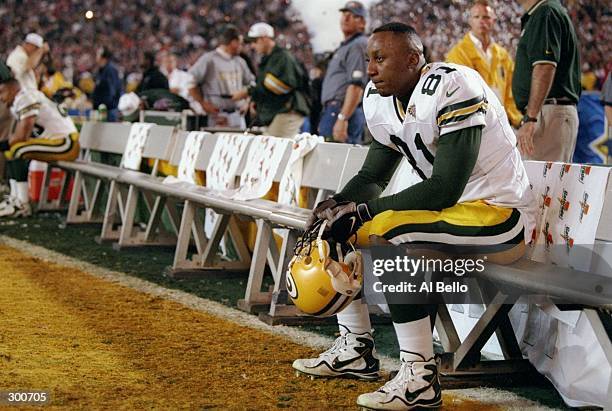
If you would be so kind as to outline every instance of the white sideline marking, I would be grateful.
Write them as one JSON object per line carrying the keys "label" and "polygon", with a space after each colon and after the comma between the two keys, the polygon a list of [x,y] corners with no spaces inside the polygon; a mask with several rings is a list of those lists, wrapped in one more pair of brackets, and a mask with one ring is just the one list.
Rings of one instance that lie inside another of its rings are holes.
{"label": "white sideline marking", "polygon": [[[154,283],[119,272],[103,268],[31,243],[0,235],[0,244],[11,247],[44,261],[77,269],[98,278],[130,288],[137,291],[164,298],[173,301],[200,312],[204,312],[232,322],[239,325],[282,336],[297,344],[316,349],[327,349],[333,342],[332,338],[319,335],[315,333],[281,325],[271,326],[262,322],[255,316],[210,300],[193,295],[183,291],[165,288]],[[529,400],[507,391],[490,388],[478,388],[476,389],[444,390],[449,393],[474,400],[484,401],[488,404],[500,406],[507,410],[552,410],[533,401]],[[399,369],[399,360],[379,354],[382,370],[387,372]]]}

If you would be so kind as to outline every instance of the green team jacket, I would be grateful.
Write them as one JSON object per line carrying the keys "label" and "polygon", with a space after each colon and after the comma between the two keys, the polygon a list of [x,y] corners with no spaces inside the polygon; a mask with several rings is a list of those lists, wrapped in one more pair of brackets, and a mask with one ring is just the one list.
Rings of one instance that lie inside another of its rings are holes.
{"label": "green team jacket", "polygon": [[275,46],[269,54],[263,57],[259,66],[255,85],[248,88],[248,92],[255,103],[259,118],[265,126],[271,123],[275,115],[281,113],[296,112],[308,117],[310,112],[306,92],[308,88],[307,77],[303,68],[293,56],[285,49]]}

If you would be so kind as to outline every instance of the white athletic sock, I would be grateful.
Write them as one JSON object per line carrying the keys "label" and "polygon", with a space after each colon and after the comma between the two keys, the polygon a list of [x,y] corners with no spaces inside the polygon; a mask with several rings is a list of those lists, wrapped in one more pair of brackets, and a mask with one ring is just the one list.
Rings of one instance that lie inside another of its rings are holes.
{"label": "white athletic sock", "polygon": [[337,319],[341,335],[344,335],[348,332],[359,334],[371,332],[371,325],[368,308],[368,305],[364,303],[360,299],[353,301],[343,310],[337,314]]}
{"label": "white athletic sock", "polygon": [[27,181],[25,182],[17,182],[15,183],[16,189],[16,196],[17,198],[20,202],[25,204],[29,202],[29,196],[28,183]]}
{"label": "white athletic sock", "polygon": [[17,197],[17,190],[16,185],[17,181],[14,179],[10,179],[9,182],[10,191],[9,194],[10,197]]}
{"label": "white athletic sock", "polygon": [[433,357],[433,342],[430,319],[428,316],[419,320],[405,323],[393,323],[396,333],[399,345],[400,351],[404,351],[401,356],[409,361],[417,360],[422,361],[418,356],[412,356],[408,353],[414,353],[419,354],[427,360]]}

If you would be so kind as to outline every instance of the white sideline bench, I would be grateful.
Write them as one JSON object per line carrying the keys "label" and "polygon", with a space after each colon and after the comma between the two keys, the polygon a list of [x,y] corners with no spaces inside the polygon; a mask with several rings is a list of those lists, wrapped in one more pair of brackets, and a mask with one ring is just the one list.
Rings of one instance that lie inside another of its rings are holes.
{"label": "white sideline bench", "polygon": [[[436,321],[436,325],[444,350],[442,371],[450,375],[473,376],[481,376],[492,373],[496,374],[532,371],[533,367],[523,357],[508,317],[508,313],[514,305],[515,297],[498,292],[493,298],[493,303],[488,304],[485,312],[465,339],[461,342],[446,305],[440,305]],[[611,365],[612,363],[612,349],[611,336],[607,333],[600,314],[588,306],[609,308],[612,300],[612,290],[607,283],[603,285],[598,282],[576,281],[582,272],[571,269],[557,267],[528,260],[521,260],[511,265],[505,266],[488,264],[483,279],[491,281],[498,281],[510,286],[526,290],[529,294],[540,295],[547,295],[588,304],[584,310]],[[601,219],[597,228],[596,243],[612,243],[612,174],[610,174]],[[264,315],[267,323],[286,315],[295,315],[295,310],[288,304],[282,271],[275,288],[275,294],[268,315]],[[310,213],[307,211],[302,213],[288,213],[280,212],[271,216],[269,220],[274,223],[302,230]],[[505,360],[482,362],[481,357],[481,350],[493,333],[497,334]],[[354,175],[359,167],[349,174]]]}
{"label": "white sideline bench", "polygon": [[[150,130],[144,146],[142,157],[143,161],[147,159],[154,161],[149,175],[136,170],[132,170],[122,167],[120,173],[111,180],[101,233],[96,241],[119,241],[112,246],[118,248],[131,245],[135,238],[144,237],[149,244],[173,245],[176,240],[168,233],[162,233],[154,239],[156,233],[148,228],[140,233],[134,225],[136,209],[140,192],[134,186],[122,184],[122,177],[129,175],[157,177],[160,161],[170,161],[178,136],[177,130],[172,126],[162,126],[154,125]],[[168,210],[171,221],[177,224],[177,215],[173,207],[160,207],[160,198],[154,198],[147,193],[143,193],[143,202],[148,212],[159,217],[164,208]]]}
{"label": "white sideline bench", "polygon": [[[85,160],[59,165],[78,174],[92,175],[142,190],[185,201],[185,205],[179,229],[175,268],[207,267],[213,261],[219,241],[230,225],[231,215],[243,215],[255,220],[258,228],[255,249],[251,263],[245,299],[240,303],[243,309],[250,310],[256,305],[270,304],[269,317],[278,318],[296,315],[295,307],[288,303],[284,278],[286,265],[299,231],[304,229],[311,210],[285,206],[269,200],[234,201],[219,197],[212,190],[187,184],[162,185],[157,177],[104,165],[93,165]],[[436,326],[446,353],[443,357],[443,372],[462,375],[481,375],[488,372],[502,373],[530,369],[530,365],[523,359],[507,315],[514,303],[511,296],[498,294],[467,337],[461,343],[446,307],[441,305],[436,321]],[[547,291],[558,297],[580,297],[594,307],[609,300],[612,290],[598,290],[599,299],[594,297],[593,289],[595,285],[572,281],[581,273],[568,269],[551,269],[550,265],[521,261],[510,266],[492,266],[484,280],[498,280],[534,293]],[[339,190],[360,168],[367,152],[366,148],[322,142],[305,158],[302,186],[317,190],[317,202],[328,193]],[[92,127],[82,145],[88,152],[100,148],[100,142],[106,140],[103,151],[122,153],[120,134],[127,135],[121,125],[107,124],[95,126],[85,124],[84,131]],[[598,242],[612,242],[612,178],[610,176],[602,215],[597,232]],[[585,308],[586,313],[608,358],[612,364],[612,346],[600,315],[593,309]],[[212,239],[207,242],[202,232],[203,222],[197,217],[196,208],[213,208],[221,214]],[[479,359],[482,347],[493,333],[497,334],[506,360],[483,363]],[[202,149],[196,168],[205,171],[214,143],[214,136],[209,134],[207,150]],[[266,263],[270,266],[275,282],[273,293],[261,289]],[[193,232],[198,252],[194,266],[190,265],[186,255]],[[278,251],[271,230],[278,227],[290,229],[283,233],[283,246]],[[175,162],[185,134],[181,134],[171,157],[166,150],[161,157]],[[98,184],[93,196],[89,196],[89,205],[94,202],[99,190]],[[75,191],[81,188],[82,182],[77,183],[75,177]],[[279,180],[283,167],[275,175],[275,181]],[[103,132],[104,138],[97,141],[94,136],[100,137]],[[551,287],[551,282],[557,284],[557,289]],[[116,138],[107,139],[112,132]],[[72,197],[78,202],[78,193]]]}
{"label": "white sideline bench", "polygon": [[[101,123],[85,122],[79,136],[79,143],[83,152],[79,159],[72,161],[60,161],[55,165],[68,172],[74,173],[74,180],[66,220],[66,224],[102,222],[102,216],[96,214],[101,192],[104,183],[115,178],[121,172],[117,167],[93,161],[92,156],[94,152],[113,154],[123,154],[129,133],[131,125],[118,123]],[[86,183],[84,176],[94,177],[95,183],[93,190]],[[82,197],[84,210],[80,211],[79,203]]]}

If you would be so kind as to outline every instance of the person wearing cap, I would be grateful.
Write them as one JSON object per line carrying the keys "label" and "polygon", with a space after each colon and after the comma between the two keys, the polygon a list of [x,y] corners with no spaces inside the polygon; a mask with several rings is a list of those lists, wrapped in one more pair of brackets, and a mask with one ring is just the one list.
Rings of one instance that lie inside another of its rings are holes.
{"label": "person wearing cap", "polygon": [[321,102],[323,106],[319,127],[319,134],[328,137],[333,137],[334,141],[358,144],[362,143],[365,119],[361,105],[363,91],[368,81],[365,58],[367,45],[367,38],[364,34],[366,23],[366,10],[363,4],[357,1],[348,1],[344,7],[340,9],[341,13],[340,25],[345,39],[335,51],[327,69],[322,88]]}
{"label": "person wearing cap", "polygon": [[278,46],[275,41],[275,33],[273,27],[266,23],[260,22],[251,26],[248,33],[248,39],[253,45],[257,53],[262,56],[255,84],[234,94],[231,98],[236,101],[250,96],[255,104],[257,115],[262,124],[266,126],[266,134],[279,137],[292,137],[298,134],[306,116],[310,113],[307,97],[309,89],[307,74],[301,63],[287,50]]}
{"label": "person wearing cap", "polygon": [[580,60],[577,36],[568,13],[559,0],[517,0],[527,12],[521,17],[522,34],[517,46],[515,70],[513,75],[512,90],[518,109],[524,114],[518,132],[518,146],[524,158],[534,160],[571,162],[576,144],[579,123],[577,105],[581,93],[580,72]]}
{"label": "person wearing cap", "polygon": [[34,71],[40,63],[42,58],[49,50],[48,44],[44,42],[43,37],[35,33],[29,33],[25,38],[22,44],[15,47],[8,57],[6,62],[6,66],[10,67],[15,77],[22,87],[37,90],[38,88],[38,82]]}
{"label": "person wearing cap", "polygon": [[10,107],[16,123],[8,141],[0,142],[0,148],[7,160],[7,172],[10,184],[10,194],[0,205],[0,217],[10,217],[27,216],[31,214],[28,193],[28,160],[46,161],[73,160],[78,156],[79,150],[78,135],[77,130],[72,120],[62,108],[47,98],[41,91],[22,87],[5,64],[0,61],[0,101]]}
{"label": "person wearing cap", "polygon": [[202,107],[208,116],[208,126],[215,127],[232,127],[244,129],[246,125],[244,114],[247,108],[247,101],[232,101],[230,97],[233,93],[250,84],[254,81],[255,77],[248,67],[246,61],[240,56],[243,40],[239,30],[233,25],[228,24],[222,28],[218,39],[219,45],[215,50],[204,53],[188,71],[189,77],[185,80],[191,98]]}

